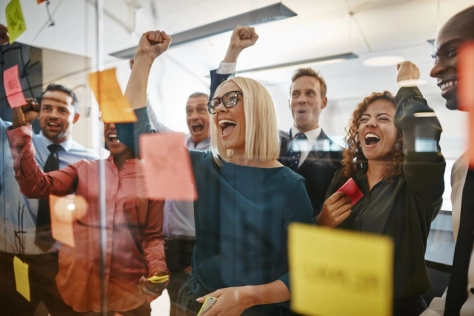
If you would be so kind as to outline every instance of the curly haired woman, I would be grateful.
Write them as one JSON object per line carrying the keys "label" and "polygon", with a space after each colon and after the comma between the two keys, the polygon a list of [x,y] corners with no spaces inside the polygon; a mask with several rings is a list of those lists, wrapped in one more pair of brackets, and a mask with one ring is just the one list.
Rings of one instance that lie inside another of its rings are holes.
{"label": "curly haired woman", "polygon": [[[441,208],[444,189],[444,179],[445,161],[439,150],[439,140],[442,129],[436,115],[423,98],[417,87],[405,87],[400,89],[395,99],[387,90],[381,93],[373,93],[362,101],[354,111],[347,130],[346,142],[348,147],[345,151],[341,169],[337,171],[328,190],[322,212],[315,221],[320,225],[386,235],[393,239],[395,248],[394,271],[394,315],[418,315],[427,307],[422,296],[431,287],[424,259],[427,239],[431,223]],[[351,177],[363,193],[363,197],[354,204],[343,192],[335,192]],[[405,62],[400,65],[397,81],[420,78],[418,68],[410,62]]]}

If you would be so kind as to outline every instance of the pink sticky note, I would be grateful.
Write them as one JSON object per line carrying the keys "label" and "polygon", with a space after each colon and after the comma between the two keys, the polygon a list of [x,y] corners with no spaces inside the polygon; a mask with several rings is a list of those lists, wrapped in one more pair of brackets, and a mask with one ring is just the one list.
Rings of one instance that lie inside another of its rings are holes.
{"label": "pink sticky note", "polygon": [[197,193],[188,150],[184,146],[184,134],[180,133],[167,133],[163,134],[148,134],[140,136],[140,153],[144,163],[146,187],[149,199],[167,199],[187,201],[193,201],[197,199]]}
{"label": "pink sticky note", "polygon": [[4,76],[3,74],[4,81],[4,85],[7,97],[11,108],[20,107],[26,104],[26,101],[23,94],[21,84],[19,78],[18,64],[4,71]]}
{"label": "pink sticky note", "polygon": [[355,182],[351,177],[348,181],[337,190],[339,192],[343,192],[347,195],[346,196],[350,198],[353,205],[361,198],[362,198],[363,194]]}
{"label": "pink sticky note", "polygon": [[468,133],[469,137],[468,142],[468,149],[470,158],[469,165],[470,168],[474,168],[474,134],[473,136],[474,128],[474,41],[470,41],[462,44],[458,51],[458,64],[457,68],[458,76],[458,107],[460,110],[469,112],[469,122]]}

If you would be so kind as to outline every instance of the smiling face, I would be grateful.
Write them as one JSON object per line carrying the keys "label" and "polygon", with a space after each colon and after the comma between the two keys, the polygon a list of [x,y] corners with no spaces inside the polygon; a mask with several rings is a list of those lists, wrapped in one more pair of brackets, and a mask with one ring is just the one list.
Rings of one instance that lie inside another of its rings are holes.
{"label": "smiling face", "polygon": [[73,125],[79,118],[79,114],[75,112],[74,106],[72,105],[73,101],[72,97],[66,93],[61,91],[46,91],[42,97],[40,111],[38,115],[38,118],[43,135],[53,142],[56,143],[60,143],[66,141],[71,136]]}
{"label": "smiling face", "polygon": [[319,80],[310,76],[303,76],[296,79],[292,84],[290,93],[291,93],[290,107],[295,125],[302,133],[315,129],[319,126],[319,117],[321,112],[326,106],[327,102],[327,98],[321,96],[321,84]]}
{"label": "smiling face", "polygon": [[208,98],[203,96],[193,97],[188,99],[186,106],[186,111],[187,123],[190,134],[193,142],[196,145],[209,137],[209,114],[207,108]]}
{"label": "smiling face", "polygon": [[457,109],[458,105],[457,98],[457,51],[463,42],[474,39],[474,6],[449,19],[439,32],[435,44],[436,50],[433,56],[435,63],[430,73],[431,76],[437,79],[437,83],[441,90],[442,97],[446,99],[446,107],[449,109]]}
{"label": "smiling face", "polygon": [[363,153],[367,160],[386,160],[394,150],[397,139],[398,131],[393,123],[393,119],[395,112],[395,105],[388,100],[380,99],[369,104],[366,110],[363,112],[359,121],[358,133],[360,141],[360,145]]}
{"label": "smiling face", "polygon": [[[246,123],[243,100],[241,95],[237,95],[238,100],[235,106],[227,108],[221,103],[219,105],[216,109],[216,114],[213,115],[214,123],[218,131],[220,131],[220,135],[222,144],[225,149],[232,149],[234,154],[244,155],[245,151]],[[214,97],[221,97],[228,92],[233,91],[242,91],[234,82],[230,81],[220,86],[216,92]]]}
{"label": "smiling face", "polygon": [[117,136],[116,128],[115,127],[114,123],[104,123],[104,135],[105,143],[110,152],[111,157],[112,156],[116,156],[123,153],[128,150],[130,149],[122,143],[121,143]]}

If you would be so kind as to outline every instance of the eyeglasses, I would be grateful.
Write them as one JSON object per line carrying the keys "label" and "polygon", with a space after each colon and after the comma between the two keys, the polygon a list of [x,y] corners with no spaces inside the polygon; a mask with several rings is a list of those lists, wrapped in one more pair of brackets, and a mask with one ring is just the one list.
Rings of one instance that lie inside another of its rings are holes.
{"label": "eyeglasses", "polygon": [[238,95],[242,95],[244,94],[240,91],[230,91],[226,93],[221,97],[216,97],[210,100],[208,104],[208,110],[210,114],[216,114],[216,110],[220,103],[221,103],[225,106],[223,107],[229,108],[234,107],[238,102]]}

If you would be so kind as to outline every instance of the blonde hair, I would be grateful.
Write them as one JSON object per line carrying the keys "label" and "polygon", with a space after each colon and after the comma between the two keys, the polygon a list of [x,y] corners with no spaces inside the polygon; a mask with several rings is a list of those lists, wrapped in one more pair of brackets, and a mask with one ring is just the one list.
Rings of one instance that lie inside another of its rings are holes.
{"label": "blonde hair", "polygon": [[[279,157],[280,149],[280,143],[276,119],[276,113],[272,99],[268,91],[262,84],[255,80],[243,77],[235,77],[228,79],[219,85],[216,91],[227,82],[233,82],[242,90],[243,96],[243,103],[246,123],[245,136],[245,158],[249,160],[256,160],[261,161],[274,160]],[[221,138],[221,131],[219,126],[212,120],[210,132],[211,136],[211,150],[215,159],[219,164],[219,156],[225,161],[231,161],[232,150],[224,148]]]}

